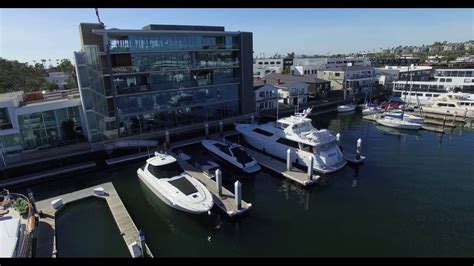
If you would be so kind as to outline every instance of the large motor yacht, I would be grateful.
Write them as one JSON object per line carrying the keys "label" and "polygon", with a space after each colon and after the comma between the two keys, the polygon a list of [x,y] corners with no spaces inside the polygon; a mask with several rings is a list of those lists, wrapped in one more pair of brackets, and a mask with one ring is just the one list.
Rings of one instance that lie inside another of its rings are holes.
{"label": "large motor yacht", "polygon": [[442,96],[441,96],[430,102],[422,109],[426,112],[442,114],[450,114],[460,116],[464,116],[474,118],[474,100],[469,99],[465,94],[459,93],[448,93]]}
{"label": "large motor yacht", "polygon": [[310,107],[302,113],[296,113],[292,116],[279,119],[275,122],[270,122],[263,124],[236,124],[235,129],[243,135],[246,141],[251,145],[257,149],[279,158],[287,160],[287,150],[291,149],[291,161],[301,166],[306,166],[310,165],[311,156],[314,156],[313,167],[317,172],[324,173],[331,173],[343,168],[346,164],[341,151],[337,145],[335,136],[330,133],[328,129],[317,130],[312,126],[311,121],[307,116],[311,111]]}
{"label": "large motor yacht", "polygon": [[168,205],[176,209],[191,213],[208,213],[213,206],[213,199],[211,194],[204,185],[184,171],[179,164],[177,160],[173,156],[156,152],[154,157],[147,159],[146,163],[141,167],[137,171],[138,176],[149,189],[159,198]]}

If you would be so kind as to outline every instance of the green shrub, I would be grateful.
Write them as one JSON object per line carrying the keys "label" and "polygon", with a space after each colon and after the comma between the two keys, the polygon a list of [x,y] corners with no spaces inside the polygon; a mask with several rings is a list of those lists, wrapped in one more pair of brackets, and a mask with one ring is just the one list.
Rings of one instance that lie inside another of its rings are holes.
{"label": "green shrub", "polygon": [[29,205],[27,201],[21,198],[20,198],[16,200],[14,206],[13,206],[15,210],[19,212],[21,216],[22,215],[25,214],[28,210]]}

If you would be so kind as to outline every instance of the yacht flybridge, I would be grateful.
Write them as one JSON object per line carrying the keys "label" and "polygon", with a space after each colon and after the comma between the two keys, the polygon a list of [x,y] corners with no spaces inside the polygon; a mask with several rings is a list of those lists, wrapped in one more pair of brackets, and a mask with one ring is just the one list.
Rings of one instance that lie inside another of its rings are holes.
{"label": "yacht flybridge", "polygon": [[155,157],[149,158],[143,166],[136,170],[139,177],[150,190],[159,198],[168,205],[176,209],[192,213],[208,213],[213,206],[213,199],[211,194],[204,185],[184,171],[174,157],[170,155],[155,152]]}
{"label": "yacht flybridge", "polygon": [[341,151],[337,145],[335,136],[330,133],[327,129],[317,130],[312,126],[311,121],[307,116],[311,111],[311,107],[301,113],[296,113],[292,116],[279,119],[275,122],[271,122],[263,124],[236,124],[235,127],[238,132],[242,134],[247,142],[255,148],[274,156],[286,160],[288,147],[291,151],[291,155],[292,161],[302,166],[307,166],[310,164],[311,156],[314,156],[313,166],[316,171],[322,173],[331,173],[343,168],[346,164]]}

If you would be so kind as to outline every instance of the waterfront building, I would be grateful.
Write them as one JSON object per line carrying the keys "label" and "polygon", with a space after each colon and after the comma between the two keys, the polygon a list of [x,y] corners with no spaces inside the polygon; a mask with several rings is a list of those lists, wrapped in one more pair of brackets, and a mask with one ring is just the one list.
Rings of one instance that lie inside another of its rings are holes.
{"label": "waterfront building", "polygon": [[387,66],[379,68],[375,68],[375,73],[378,80],[378,84],[383,86],[386,89],[392,89],[394,81],[405,81],[409,80],[416,81],[427,81],[432,79],[433,70],[431,66],[415,66],[413,65],[409,67],[403,66]]}
{"label": "waterfront building", "polygon": [[278,88],[271,84],[266,84],[266,82],[262,83],[264,84],[254,84],[254,90],[256,101],[256,110],[259,111],[277,108],[278,100]]}
{"label": "waterfront building", "polygon": [[[148,25],[139,30],[115,29],[102,29],[101,24],[89,23],[81,23],[79,27],[82,51],[75,53],[76,66],[80,91],[87,123],[87,135],[92,143],[115,139],[120,137],[135,136],[150,132],[156,132],[187,125],[228,118],[255,112],[255,100],[253,90],[252,65],[252,32],[233,32],[225,31],[224,27],[167,25]],[[107,53],[107,43],[110,43],[110,53]]]}
{"label": "waterfront building", "polygon": [[346,66],[340,67],[335,68],[325,69],[318,72],[318,77],[325,80],[329,80],[331,83],[331,90],[345,90],[349,96],[355,93],[365,92],[369,87],[373,87],[377,81],[377,77],[375,75],[375,68],[368,66],[355,66],[350,65]]}
{"label": "waterfront building", "polygon": [[[78,90],[70,90],[59,92],[41,92],[25,93],[22,91],[0,94],[0,142],[2,155],[6,153],[18,152],[26,150],[32,150],[61,145],[84,140],[83,124],[85,120],[82,111]],[[69,125],[62,124],[70,119],[73,123]]]}
{"label": "waterfront building", "polygon": [[317,75],[308,75],[300,76],[296,75],[282,74],[272,73],[265,76],[262,80],[257,82],[266,82],[266,84],[273,84],[278,87],[284,84],[287,84],[295,82],[302,82],[308,85],[307,89],[308,99],[314,99],[328,93],[330,89],[330,81],[317,78]]}
{"label": "waterfront building", "polygon": [[59,89],[63,89],[65,88],[64,86],[66,85],[69,78],[69,76],[63,72],[50,72],[49,74],[48,72],[48,77],[45,78],[48,82],[53,83],[57,85]]}
{"label": "waterfront building", "polygon": [[253,67],[254,77],[258,77],[262,78],[266,75],[272,73],[282,73],[284,68],[284,59],[282,58],[280,59],[256,59],[253,65]]}
{"label": "waterfront building", "polygon": [[431,80],[413,81],[409,81],[401,80],[393,82],[393,88],[394,96],[405,98],[406,96],[406,101],[411,103],[424,105],[429,101],[437,97],[450,91],[458,91],[470,94],[472,100],[474,97],[474,69],[436,69],[434,72],[434,76]]}
{"label": "waterfront building", "polygon": [[330,57],[326,58],[297,58],[293,59],[293,65],[290,72],[294,75],[300,75],[317,74],[318,70],[345,66],[349,64],[356,66],[371,66],[371,61],[366,57],[340,57],[342,58],[334,57]]}

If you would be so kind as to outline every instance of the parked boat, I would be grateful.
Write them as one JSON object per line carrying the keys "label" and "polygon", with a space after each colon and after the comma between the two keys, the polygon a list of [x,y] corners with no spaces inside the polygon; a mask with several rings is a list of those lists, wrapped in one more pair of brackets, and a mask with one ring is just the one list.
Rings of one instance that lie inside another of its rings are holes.
{"label": "parked boat", "polygon": [[306,117],[311,111],[310,107],[302,113],[296,113],[292,116],[279,119],[275,122],[269,122],[261,125],[247,123],[235,125],[236,131],[242,134],[248,143],[257,149],[276,157],[286,160],[287,156],[287,150],[290,149],[292,161],[298,165],[306,167],[310,164],[311,156],[314,156],[313,166],[316,171],[322,173],[329,173],[334,172],[342,168],[346,165],[343,155],[336,143],[336,138],[326,129],[318,130],[313,127],[310,119]]}
{"label": "parked boat", "polygon": [[344,112],[351,112],[355,110],[356,109],[356,105],[351,103],[349,104],[347,104],[341,105],[337,107],[337,111],[341,113]]}
{"label": "parked boat", "polygon": [[176,209],[191,213],[196,213],[196,214],[209,212],[213,205],[213,199],[211,194],[203,184],[185,172],[173,156],[156,152],[154,157],[147,159],[145,164],[136,171],[140,179],[156,196],[168,205]]}
{"label": "parked boat", "polygon": [[32,256],[32,241],[36,225],[33,208],[28,198],[21,194],[11,193],[6,190],[0,192],[0,258],[27,258]]}
{"label": "parked boat", "polygon": [[257,172],[261,170],[261,168],[257,161],[246,152],[240,145],[235,143],[229,144],[222,142],[211,140],[202,140],[201,142],[204,147],[213,155],[226,162],[234,166],[245,173],[250,174]]}
{"label": "parked boat", "polygon": [[440,114],[444,115],[445,114],[456,115],[462,117],[466,116],[467,117],[474,118],[474,100],[469,99],[466,94],[460,93],[448,93],[436,98],[436,100],[430,101],[427,105],[423,107],[423,111],[431,113]]}
{"label": "parked boat", "polygon": [[371,90],[370,88],[370,96],[367,92],[366,95],[365,104],[363,105],[362,110],[362,114],[365,115],[369,115],[376,114],[382,112],[382,109],[378,107],[371,103],[372,88]]}
{"label": "parked boat", "polygon": [[406,114],[404,111],[400,110],[393,109],[384,113],[384,117],[388,117],[401,118],[406,121],[409,122],[423,124],[424,122],[424,118],[422,117],[410,114]]}
{"label": "parked boat", "polygon": [[403,112],[401,117],[388,116],[386,115],[382,118],[376,120],[377,123],[382,125],[385,126],[394,128],[405,129],[417,130],[421,128],[422,124],[420,123],[416,123],[407,121],[403,119]]}

